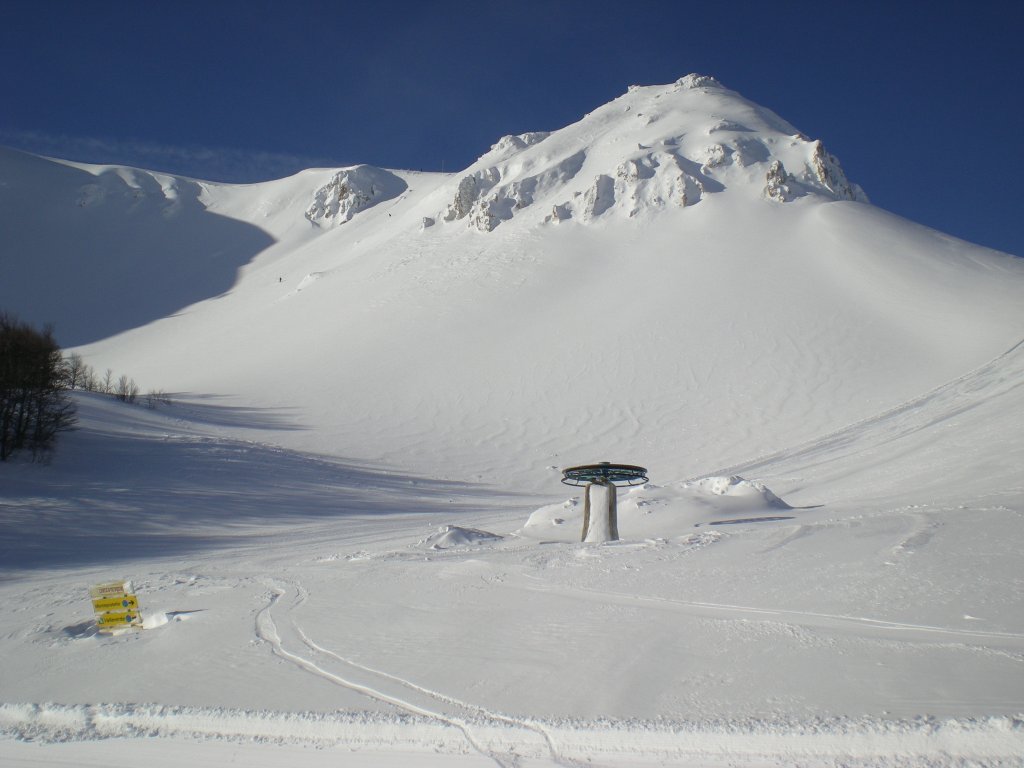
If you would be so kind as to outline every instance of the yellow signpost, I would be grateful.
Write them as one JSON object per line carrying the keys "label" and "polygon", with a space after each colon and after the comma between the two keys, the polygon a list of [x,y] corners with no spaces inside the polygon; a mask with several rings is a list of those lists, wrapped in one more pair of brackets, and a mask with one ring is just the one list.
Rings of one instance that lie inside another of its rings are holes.
{"label": "yellow signpost", "polygon": [[97,625],[101,631],[111,631],[115,629],[139,627],[141,623],[141,618],[137,612],[122,611],[124,612],[105,612],[97,616]]}
{"label": "yellow signpost", "polygon": [[137,597],[133,592],[130,580],[96,585],[89,590],[99,632],[111,632],[121,629],[142,629],[142,621]]}
{"label": "yellow signpost", "polygon": [[94,612],[99,613],[107,611],[115,611],[134,610],[138,608],[138,603],[136,595],[126,595],[121,597],[94,599],[92,601]]}

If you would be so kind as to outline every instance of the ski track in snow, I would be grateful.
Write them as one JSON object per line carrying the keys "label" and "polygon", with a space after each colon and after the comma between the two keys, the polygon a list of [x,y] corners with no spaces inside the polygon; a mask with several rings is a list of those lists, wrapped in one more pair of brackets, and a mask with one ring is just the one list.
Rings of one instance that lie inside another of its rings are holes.
{"label": "ski track in snow", "polygon": [[[308,635],[298,620],[298,612],[310,595],[301,584],[276,581],[271,582],[272,596],[257,617],[257,636],[271,644],[276,654],[312,674],[419,717],[429,718],[459,731],[472,749],[503,767],[519,766],[521,759],[547,759],[560,766],[578,766],[583,763],[560,752],[551,728],[536,721],[510,717],[429,689],[403,677],[369,667],[335,653]],[[579,586],[552,586],[538,577],[525,576],[525,580],[501,578],[501,587],[527,590],[598,602],[680,612],[706,619],[746,622],[769,622],[834,632],[847,636],[854,634],[870,640],[923,644],[953,644],[982,652],[1003,653],[1019,663],[1024,663],[1024,634],[978,631],[879,620],[868,617],[764,608],[630,594]]]}
{"label": "ski track in snow", "polygon": [[[408,713],[438,721],[459,730],[472,748],[504,768],[514,768],[519,765],[519,753],[524,751],[536,758],[546,752],[555,765],[572,768],[581,764],[560,756],[550,735],[541,725],[499,714],[425,688],[403,678],[364,666],[332,652],[310,638],[298,623],[295,614],[308,597],[308,592],[298,583],[284,586],[274,580],[270,584],[272,592],[269,602],[256,616],[256,635],[270,644],[276,654],[312,674],[381,702],[390,704]],[[292,648],[300,644],[306,647],[306,653],[286,649],[273,614],[276,608],[287,614],[286,632]],[[497,744],[476,732],[485,724],[498,724],[502,743]]]}

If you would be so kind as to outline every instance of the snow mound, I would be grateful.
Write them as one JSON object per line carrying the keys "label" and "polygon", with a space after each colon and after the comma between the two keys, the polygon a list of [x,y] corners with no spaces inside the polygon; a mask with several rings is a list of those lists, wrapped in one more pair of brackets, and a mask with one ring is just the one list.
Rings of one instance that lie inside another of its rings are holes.
{"label": "snow mound", "polygon": [[330,182],[316,190],[313,201],[304,214],[313,225],[324,227],[342,224],[352,219],[354,215],[384,201],[398,197],[408,188],[406,182],[388,171],[368,165],[360,165],[337,172]]}
{"label": "snow mound", "polygon": [[[738,476],[714,476],[662,487],[649,483],[620,491],[617,504],[619,533],[622,539],[672,539],[691,535],[693,528],[708,525],[764,524],[793,519],[791,507],[759,481],[750,481]],[[553,541],[579,541],[582,533],[583,507],[579,496],[561,503],[544,506],[533,512],[519,534],[531,538]]]}
{"label": "snow mound", "polygon": [[682,487],[710,497],[728,497],[730,501],[741,500],[759,505],[789,509],[792,508],[783,501],[759,481],[750,481],[738,476],[712,476],[693,481],[685,482]]}
{"label": "snow mound", "polygon": [[421,544],[435,550],[475,546],[494,543],[503,540],[502,536],[477,529],[463,527],[452,525],[445,525],[436,533],[423,540]]}

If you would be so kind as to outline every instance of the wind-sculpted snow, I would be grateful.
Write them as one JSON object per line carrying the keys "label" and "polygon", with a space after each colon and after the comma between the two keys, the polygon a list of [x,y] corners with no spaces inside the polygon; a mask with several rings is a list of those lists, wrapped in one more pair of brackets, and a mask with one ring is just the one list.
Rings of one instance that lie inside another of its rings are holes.
{"label": "wind-sculpted snow", "polygon": [[0,306],[35,324],[53,323],[58,341],[67,346],[89,343],[169,316],[192,303],[219,295],[230,288],[242,267],[274,240],[257,226],[210,212],[203,203],[204,187],[201,182],[130,168],[98,166],[75,166],[0,148],[0,231]]}

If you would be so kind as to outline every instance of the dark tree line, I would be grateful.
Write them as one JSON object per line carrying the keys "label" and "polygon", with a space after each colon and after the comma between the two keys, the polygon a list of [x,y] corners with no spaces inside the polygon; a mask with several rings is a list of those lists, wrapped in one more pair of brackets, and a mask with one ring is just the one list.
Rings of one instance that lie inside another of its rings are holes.
{"label": "dark tree line", "polygon": [[37,458],[52,448],[57,434],[75,424],[75,407],[67,393],[72,385],[69,369],[49,327],[39,331],[5,313],[0,313],[0,460],[5,460],[19,450],[29,450]]}

